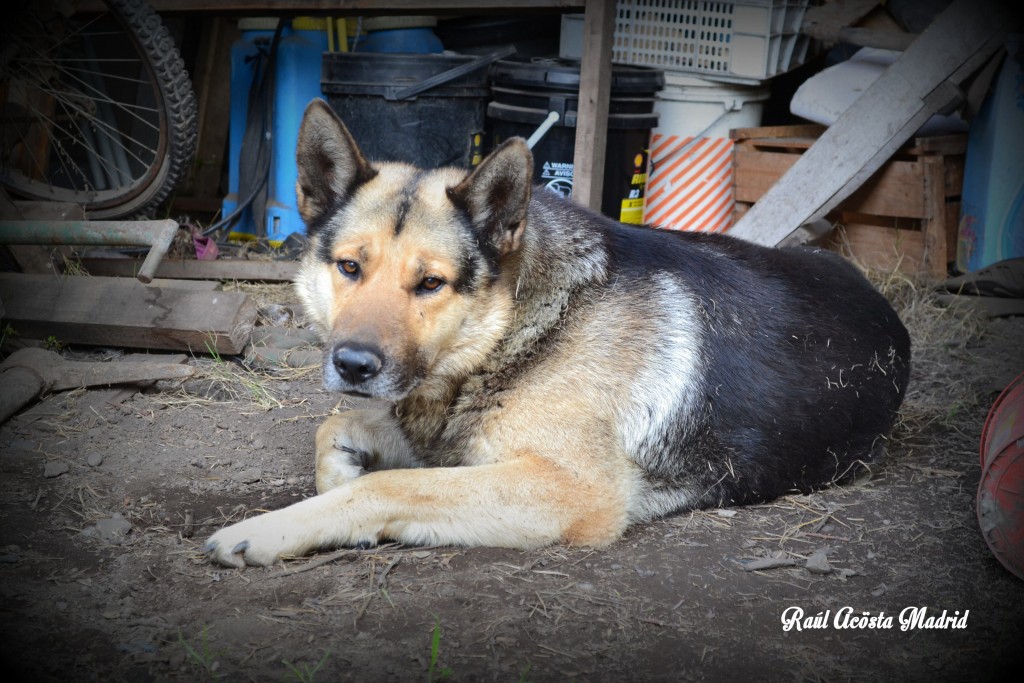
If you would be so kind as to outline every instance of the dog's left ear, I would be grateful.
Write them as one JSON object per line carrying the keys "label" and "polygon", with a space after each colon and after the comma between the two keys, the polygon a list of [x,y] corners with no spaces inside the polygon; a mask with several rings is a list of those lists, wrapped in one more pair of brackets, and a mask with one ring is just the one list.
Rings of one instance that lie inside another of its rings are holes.
{"label": "dog's left ear", "polygon": [[527,208],[530,200],[533,169],[532,155],[524,140],[517,137],[504,142],[461,182],[456,186],[448,189],[448,195],[452,202],[467,212],[475,228],[483,239],[495,249],[499,257],[519,249],[526,220]]}

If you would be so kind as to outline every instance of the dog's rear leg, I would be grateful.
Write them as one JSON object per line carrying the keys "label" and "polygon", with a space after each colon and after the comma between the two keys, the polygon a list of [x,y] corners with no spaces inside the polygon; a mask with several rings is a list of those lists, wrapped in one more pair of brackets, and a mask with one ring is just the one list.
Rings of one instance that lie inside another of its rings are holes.
{"label": "dog's rear leg", "polygon": [[297,556],[319,549],[358,544],[388,538],[411,544],[426,544],[533,548],[559,541],[583,545],[603,545],[618,538],[627,525],[626,498],[604,479],[584,480],[535,455],[524,455],[499,463],[468,467],[377,471],[289,507],[255,517],[216,532],[205,547],[215,561],[229,566],[270,565],[284,555]]}
{"label": "dog's rear leg", "polygon": [[357,409],[331,416],[319,427],[316,437],[316,485],[318,493],[323,493],[373,470],[417,467],[421,466],[390,412],[385,409]]}

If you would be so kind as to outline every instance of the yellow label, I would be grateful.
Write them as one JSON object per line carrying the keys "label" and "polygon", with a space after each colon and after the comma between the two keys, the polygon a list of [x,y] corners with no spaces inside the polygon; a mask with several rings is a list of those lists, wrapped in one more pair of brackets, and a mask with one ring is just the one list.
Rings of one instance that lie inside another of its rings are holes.
{"label": "yellow label", "polygon": [[645,185],[647,181],[647,173],[637,173],[633,175],[630,183],[632,186]]}
{"label": "yellow label", "polygon": [[644,201],[643,198],[637,198],[633,199],[622,199],[619,222],[638,225],[642,223],[643,205]]}

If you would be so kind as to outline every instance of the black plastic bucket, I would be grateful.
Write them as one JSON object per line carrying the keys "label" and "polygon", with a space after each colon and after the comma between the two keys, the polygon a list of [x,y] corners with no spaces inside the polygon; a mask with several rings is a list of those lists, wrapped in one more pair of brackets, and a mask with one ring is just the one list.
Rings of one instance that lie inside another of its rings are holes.
{"label": "black plastic bucket", "polygon": [[[535,181],[566,196],[571,195],[580,80],[579,65],[554,61],[530,62],[498,61],[492,69],[492,102],[487,106],[488,129],[493,145],[515,135],[528,139],[554,111],[559,119],[534,146]],[[641,224],[650,133],[657,124],[658,116],[654,111],[655,95],[665,84],[662,70],[613,64],[605,167],[601,211],[605,214],[623,222]]]}
{"label": "black plastic bucket", "polygon": [[451,165],[468,167],[479,162],[482,147],[488,89],[488,63],[480,60],[478,68],[404,99],[402,91],[432,78],[478,61],[478,57],[423,54],[346,53],[323,53],[321,88],[328,102],[352,133],[358,145],[370,159],[380,161],[404,161],[425,168]]}

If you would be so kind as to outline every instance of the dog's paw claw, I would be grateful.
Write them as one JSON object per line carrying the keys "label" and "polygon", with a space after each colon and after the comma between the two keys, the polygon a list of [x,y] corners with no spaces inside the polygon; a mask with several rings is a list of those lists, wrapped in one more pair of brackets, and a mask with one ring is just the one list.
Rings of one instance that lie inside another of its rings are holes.
{"label": "dog's paw claw", "polygon": [[372,541],[368,540],[364,540],[355,544],[354,548],[357,550],[366,550],[374,547],[377,545]]}

